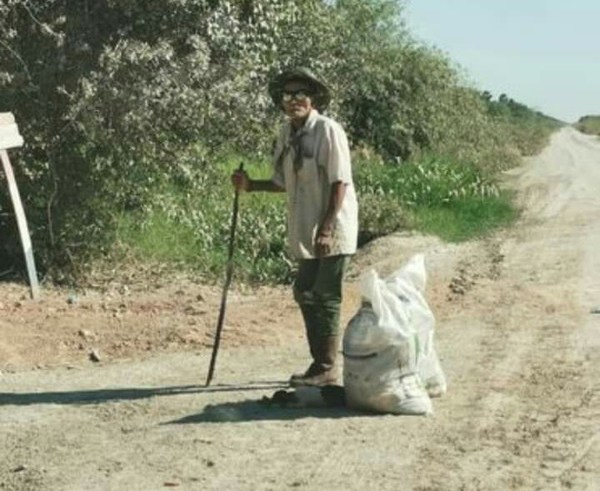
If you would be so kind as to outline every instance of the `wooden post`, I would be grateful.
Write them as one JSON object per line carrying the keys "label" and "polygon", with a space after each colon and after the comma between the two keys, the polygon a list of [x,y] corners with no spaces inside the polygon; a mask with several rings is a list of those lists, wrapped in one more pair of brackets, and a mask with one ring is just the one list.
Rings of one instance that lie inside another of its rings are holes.
{"label": "wooden post", "polygon": [[25,257],[31,292],[31,295],[34,300],[40,297],[40,291],[35,264],[30,236],[23,205],[21,199],[12,167],[8,156],[7,149],[22,146],[23,140],[15,123],[12,113],[0,113],[0,157],[5,175],[8,183],[9,192],[14,209],[21,241]]}

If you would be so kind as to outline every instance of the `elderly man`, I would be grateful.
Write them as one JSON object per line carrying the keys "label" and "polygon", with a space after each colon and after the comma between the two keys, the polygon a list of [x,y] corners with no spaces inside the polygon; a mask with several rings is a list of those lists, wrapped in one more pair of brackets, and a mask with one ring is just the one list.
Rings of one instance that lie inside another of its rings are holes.
{"label": "elderly man", "polygon": [[299,261],[297,276],[293,287],[294,297],[303,315],[308,343],[313,361],[304,373],[292,375],[289,383],[293,386],[307,385],[322,386],[336,383],[338,376],[336,361],[340,337],[339,319],[342,296],[342,280],[350,256],[356,251],[358,228],[358,206],[352,178],[350,155],[346,134],[337,122],[321,114],[330,101],[330,92],[327,86],[305,67],[282,72],[269,83],[269,92],[273,102],[283,110],[288,119],[282,126],[275,149],[273,177],[269,180],[253,180],[242,170],[233,174],[232,181],[237,190],[249,191],[287,192],[288,241],[291,254]]}

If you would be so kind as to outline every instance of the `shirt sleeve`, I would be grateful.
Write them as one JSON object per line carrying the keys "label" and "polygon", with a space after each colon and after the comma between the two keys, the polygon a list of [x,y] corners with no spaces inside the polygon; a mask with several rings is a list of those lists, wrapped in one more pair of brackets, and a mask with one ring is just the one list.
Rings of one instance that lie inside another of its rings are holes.
{"label": "shirt sleeve", "polygon": [[329,183],[340,182],[348,184],[352,183],[352,176],[350,152],[347,137],[342,127],[338,124],[334,122],[326,125],[324,129],[325,133],[323,139],[323,161],[327,174]]}

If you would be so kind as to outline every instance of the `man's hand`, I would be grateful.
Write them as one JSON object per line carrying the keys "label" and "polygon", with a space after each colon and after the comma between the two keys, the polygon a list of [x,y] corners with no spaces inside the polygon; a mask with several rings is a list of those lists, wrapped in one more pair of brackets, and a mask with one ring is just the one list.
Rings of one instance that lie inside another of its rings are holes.
{"label": "man's hand", "polygon": [[247,192],[251,191],[251,181],[248,175],[245,171],[241,170],[237,170],[231,175],[231,180],[232,184],[237,191],[243,191]]}
{"label": "man's hand", "polygon": [[319,230],[315,242],[315,252],[318,257],[323,257],[328,255],[331,251],[333,243],[333,236],[332,231]]}

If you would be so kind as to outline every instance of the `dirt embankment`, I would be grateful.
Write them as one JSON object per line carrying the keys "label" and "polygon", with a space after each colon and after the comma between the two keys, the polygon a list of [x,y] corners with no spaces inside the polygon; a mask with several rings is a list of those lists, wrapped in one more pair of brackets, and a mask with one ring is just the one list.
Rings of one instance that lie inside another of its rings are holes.
{"label": "dirt embankment", "polygon": [[[435,416],[428,418],[363,415],[339,409],[286,410],[264,407],[256,402],[307,362],[299,317],[286,288],[233,293],[214,386],[203,388],[220,291],[184,281],[148,290],[116,286],[106,293],[49,291],[39,304],[27,301],[24,287],[1,285],[0,292],[0,489],[22,490],[216,489],[252,490],[263,489],[364,489],[434,491],[600,489],[600,315],[592,313],[600,303],[600,142],[567,128],[555,135],[549,148],[507,176],[507,183],[518,190],[526,212],[517,227],[489,238],[460,245],[448,245],[431,238],[399,234],[375,242],[357,256],[346,290],[344,321],[350,317],[359,304],[357,274],[369,266],[390,273],[415,252],[425,252],[429,272],[428,299],[438,319],[437,346],[449,380],[449,394],[434,402]],[[87,358],[94,347],[102,360],[97,364]]]}

